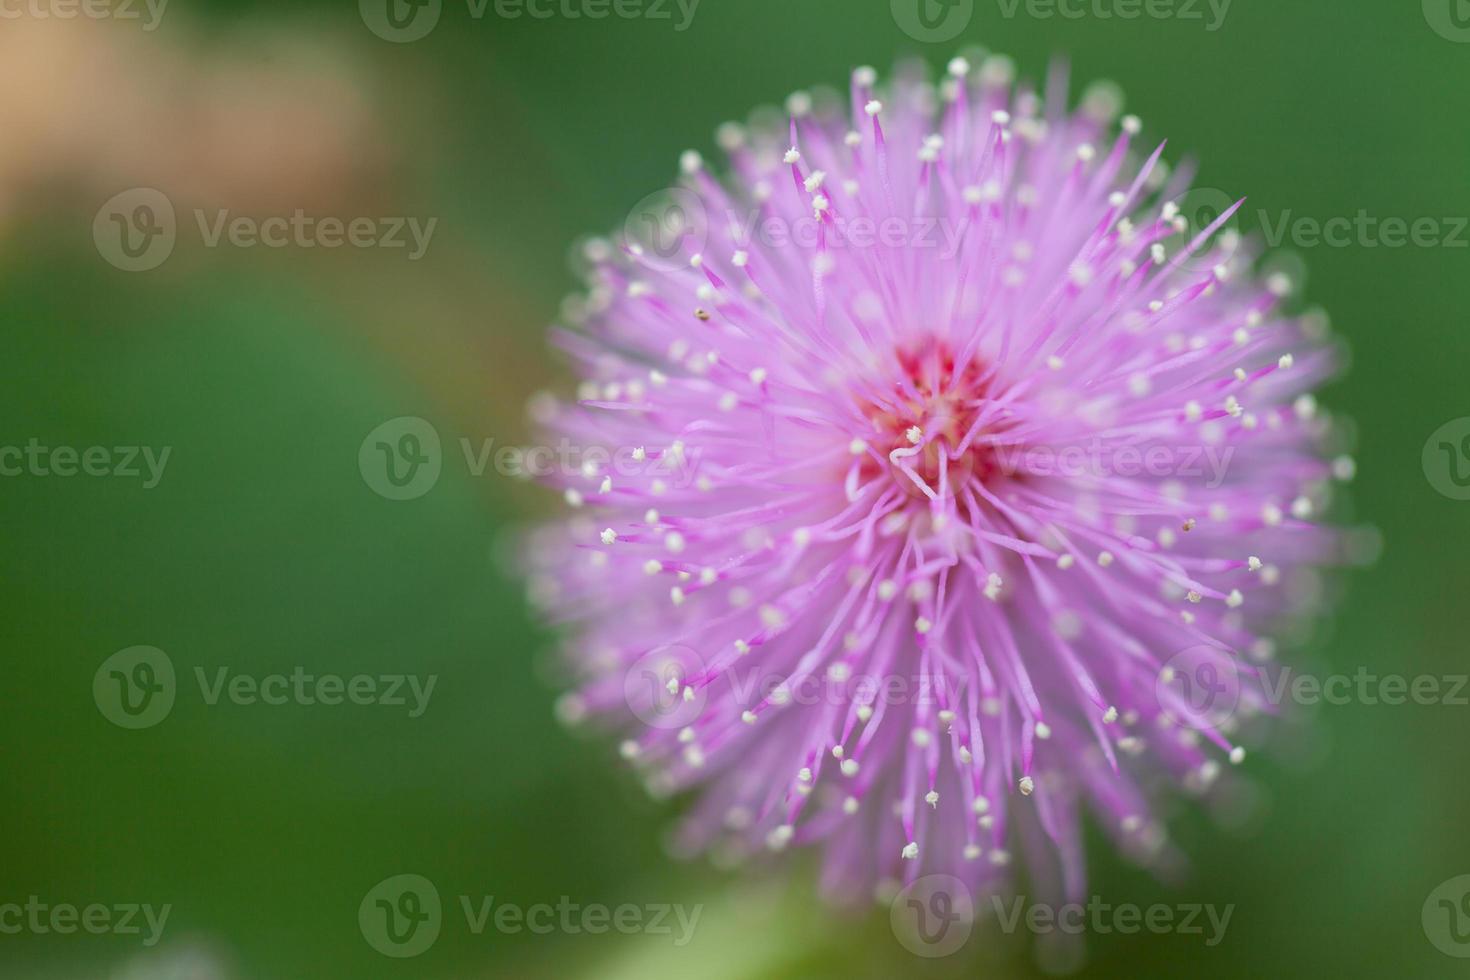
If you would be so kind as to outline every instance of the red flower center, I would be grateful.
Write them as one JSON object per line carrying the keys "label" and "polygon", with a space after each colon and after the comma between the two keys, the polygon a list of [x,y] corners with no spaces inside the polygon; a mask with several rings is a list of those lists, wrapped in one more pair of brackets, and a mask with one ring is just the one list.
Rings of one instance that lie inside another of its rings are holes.
{"label": "red flower center", "polygon": [[[960,491],[973,479],[992,484],[1003,472],[994,447],[979,438],[987,431],[998,431],[1008,426],[1004,421],[990,423],[983,431],[971,434],[993,381],[986,364],[973,356],[962,367],[956,364],[956,353],[947,342],[933,338],[899,349],[895,358],[900,378],[889,382],[887,397],[866,411],[876,437],[869,442],[891,462],[884,464],[903,491],[916,499],[929,499],[910,472],[935,492],[964,500]],[[864,461],[862,475],[869,479],[877,475],[881,465],[870,457]],[[892,455],[895,450],[917,450],[915,454]]]}

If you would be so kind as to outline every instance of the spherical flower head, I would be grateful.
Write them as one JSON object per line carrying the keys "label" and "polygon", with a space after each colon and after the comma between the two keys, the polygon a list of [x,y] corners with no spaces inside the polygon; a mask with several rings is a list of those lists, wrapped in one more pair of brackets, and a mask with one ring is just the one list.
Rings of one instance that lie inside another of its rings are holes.
{"label": "spherical flower head", "polygon": [[620,753],[658,795],[700,789],[675,844],[732,861],[813,845],[825,854],[824,889],[841,899],[939,872],[988,889],[1006,876],[1014,854],[1074,899],[1085,894],[1080,827],[1086,813],[1137,860],[1161,866],[1174,857],[1153,802],[1171,783],[1200,794],[1243,758],[1242,722],[1268,708],[1256,665],[1311,591],[1285,588],[1336,556],[1337,537],[1320,523],[1335,469],[1321,450],[1332,428],[1309,392],[1336,369],[1322,316],[1287,314],[1289,281],[1257,274],[1250,244],[1230,229],[1232,207],[1192,227],[1180,204],[1190,187],[1102,87],[1069,112],[1060,75],[1041,94],[1012,82],[1009,61],[955,62],[938,86],[910,65],[882,89],[872,69],[855,71],[848,97],[793,96],[786,117],[720,128],[729,173],[719,178],[696,152],[684,154],[679,186],[617,239],[587,243],[589,295],[570,303],[559,339],[584,379],[575,403],[537,402],[537,419],[586,458],[551,478],[574,512],[533,542],[534,598],[566,628],[579,688],[559,705],[566,720],[602,719],[620,731]]}

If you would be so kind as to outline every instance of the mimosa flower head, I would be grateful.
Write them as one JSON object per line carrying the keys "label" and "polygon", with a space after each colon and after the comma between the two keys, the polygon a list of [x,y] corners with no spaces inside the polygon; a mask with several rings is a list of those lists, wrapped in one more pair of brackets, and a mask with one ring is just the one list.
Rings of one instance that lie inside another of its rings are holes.
{"label": "mimosa flower head", "polygon": [[587,242],[589,294],[570,304],[558,338],[583,380],[575,401],[538,400],[535,415],[557,437],[608,451],[552,478],[572,512],[534,537],[534,598],[565,628],[578,687],[559,704],[563,717],[617,728],[621,754],[657,794],[698,791],[675,845],[733,862],[806,847],[821,849],[825,890],[842,899],[939,871],[988,889],[1019,859],[1073,898],[1086,894],[1081,824],[1087,813],[1128,855],[1161,868],[1174,858],[1155,801],[1172,786],[1204,794],[1243,759],[1242,722],[1268,708],[1255,663],[1271,655],[1273,631],[1300,612],[1285,585],[1337,556],[1337,535],[1318,521],[1352,462],[1325,454],[1331,424],[1310,393],[1336,370],[1323,316],[1288,313],[1289,280],[1257,274],[1252,246],[1233,230],[1232,209],[1191,222],[1188,172],[1170,169],[1111,87],[1093,87],[1072,111],[1060,70],[1042,92],[1015,82],[1007,59],[954,60],[937,84],[913,64],[882,85],[874,69],[857,69],[847,92],[793,96],[784,112],[718,130],[729,164],[720,174],[694,151],[683,155],[680,184],[648,233]]}

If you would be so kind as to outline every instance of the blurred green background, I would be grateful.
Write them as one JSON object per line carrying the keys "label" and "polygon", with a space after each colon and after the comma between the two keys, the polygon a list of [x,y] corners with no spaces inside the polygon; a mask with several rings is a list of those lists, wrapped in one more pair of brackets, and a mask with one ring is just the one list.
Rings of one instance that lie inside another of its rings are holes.
{"label": "blurred green background", "polygon": [[[172,447],[163,479],[0,477],[0,644],[7,668],[0,722],[0,902],[172,904],[162,943],[146,949],[138,936],[0,934],[0,975],[20,977],[1029,977],[1040,973],[1033,937],[980,930],[956,957],[923,962],[895,943],[886,913],[835,915],[813,900],[806,866],[786,878],[734,875],[667,857],[661,844],[675,809],[651,802],[615,763],[608,745],[557,725],[551,643],[502,569],[503,532],[549,511],[540,492],[464,465],[458,440],[527,443],[526,397],[567,380],[541,339],[575,281],[566,257],[578,236],[619,226],[632,203],[670,182],[681,149],[713,153],[713,127],[811,84],[843,85],[852,66],[918,55],[938,65],[968,43],[1010,54],[1034,78],[1057,52],[1071,57],[1074,83],[1113,78],[1152,134],[1202,161],[1200,183],[1250,195],[1249,209],[1311,218],[1470,216],[1470,52],[1430,4],[1236,0],[1216,31],[1203,19],[1046,18],[981,0],[959,38],[928,44],[900,31],[887,0],[703,0],[684,32],[671,19],[508,19],[446,0],[436,29],[413,44],[381,40],[352,3],[203,4],[174,0],[152,31],[135,20],[0,20],[0,445]],[[1082,977],[1396,976],[1433,978],[1470,974],[1425,937],[1420,908],[1439,883],[1470,871],[1470,707],[1336,706],[1247,767],[1260,810],[1226,828],[1183,806],[1171,826],[1194,863],[1182,884],[1156,883],[1093,842],[1093,891],[1113,902],[1234,904],[1226,940],[1208,949],[1198,936],[1092,935]],[[1470,505],[1437,494],[1420,463],[1423,444],[1442,423],[1470,414],[1470,249],[1307,246],[1305,301],[1326,306],[1355,363],[1322,401],[1357,420],[1359,474],[1345,518],[1380,528],[1387,546],[1376,566],[1346,576],[1347,602],[1305,656],[1321,670],[1440,675],[1464,671]],[[403,250],[204,247],[191,213],[288,214],[438,218],[426,255],[411,262]],[[704,903],[693,942],[677,948],[667,936],[472,934],[456,906],[460,894],[518,903]],[[423,716],[384,706],[206,704],[192,678],[195,668],[261,675],[302,667],[313,673],[438,675]],[[382,879],[409,871],[432,879],[446,904],[445,927],[429,952],[400,962],[371,949],[357,925],[358,903]],[[443,475],[430,493],[402,503],[374,494],[358,471],[358,450],[369,431],[402,415],[430,419],[445,444]],[[108,722],[92,699],[92,678],[107,656],[138,644],[165,650],[180,676],[178,701],[162,724],[131,732]],[[160,189],[180,212],[177,247],[158,269],[126,273],[98,254],[92,222],[105,201],[136,186]]]}

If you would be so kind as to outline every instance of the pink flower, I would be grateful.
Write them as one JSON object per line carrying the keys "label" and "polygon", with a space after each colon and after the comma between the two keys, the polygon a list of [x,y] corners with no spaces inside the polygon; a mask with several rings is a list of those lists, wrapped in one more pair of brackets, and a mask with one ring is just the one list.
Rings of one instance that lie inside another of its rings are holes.
{"label": "pink flower", "polygon": [[1242,754],[1241,725],[1270,707],[1255,662],[1271,655],[1267,632],[1294,612],[1283,585],[1336,555],[1336,535],[1314,523],[1351,463],[1319,454],[1329,426],[1308,392],[1335,371],[1322,317],[1286,314],[1284,277],[1259,278],[1229,211],[1191,228],[1185,172],[1169,170],[1107,88],[1095,89],[1070,113],[1060,72],[1044,96],[1012,83],[1009,61],[994,57],[976,70],[957,58],[938,87],[911,65],[884,89],[870,68],[854,72],[849,100],[795,95],[786,121],[721,128],[730,173],[718,179],[694,152],[684,155],[682,183],[645,241],[590,242],[590,295],[569,308],[578,328],[558,335],[584,380],[576,404],[540,403],[538,418],[582,456],[552,477],[577,513],[534,541],[535,597],[567,629],[580,689],[560,704],[569,721],[595,716],[623,729],[622,752],[657,794],[702,788],[677,843],[731,860],[813,844],[824,848],[826,890],[840,898],[938,871],[984,889],[1004,876],[1014,850],[1075,899],[1086,886],[1079,825],[1085,809],[1131,856],[1159,866],[1172,856],[1151,801],[1172,782],[1202,793]]}

